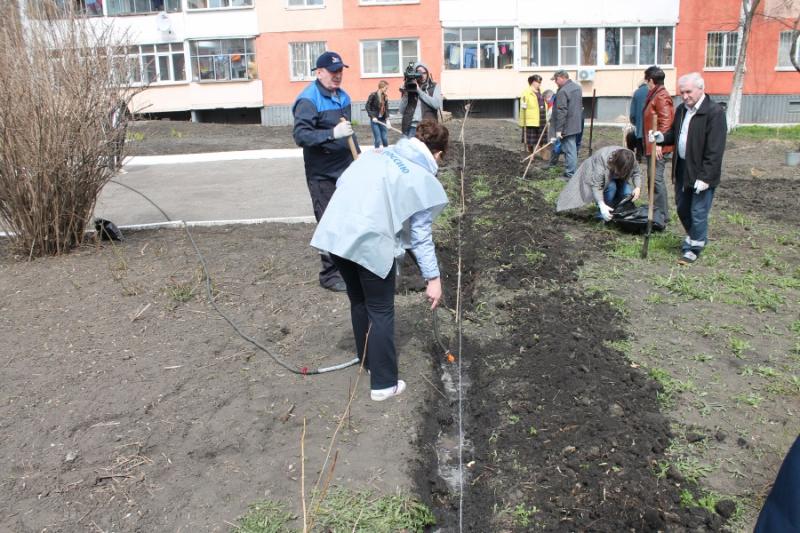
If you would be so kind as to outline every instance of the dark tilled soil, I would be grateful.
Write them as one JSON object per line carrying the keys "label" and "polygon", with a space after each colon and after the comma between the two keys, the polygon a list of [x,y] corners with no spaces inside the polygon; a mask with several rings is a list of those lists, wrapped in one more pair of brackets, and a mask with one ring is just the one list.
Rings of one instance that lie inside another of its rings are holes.
{"label": "dark tilled soil", "polygon": [[[593,247],[592,238],[575,244],[564,239],[572,223],[555,215],[539,196],[522,194],[517,159],[501,149],[470,144],[466,161],[467,208],[462,227],[465,246],[463,251],[465,335],[463,359],[470,359],[465,434],[472,445],[465,454],[464,463],[471,464],[465,483],[463,522],[467,531],[544,530],[598,531],[719,530],[723,519],[700,509],[682,509],[677,485],[655,478],[653,468],[670,440],[669,422],[659,411],[656,398],[657,386],[640,370],[630,367],[623,356],[603,343],[621,339],[623,321],[604,303],[577,290],[575,270]],[[420,471],[420,492],[434,491],[430,501],[446,524],[456,524],[457,494],[445,492],[437,479],[429,477],[436,472],[432,459]],[[449,293],[455,292],[456,252],[454,241],[440,242]],[[475,202],[470,177],[487,175],[491,195]],[[441,416],[427,426],[429,441],[441,430]],[[455,409],[442,400],[440,410]]]}

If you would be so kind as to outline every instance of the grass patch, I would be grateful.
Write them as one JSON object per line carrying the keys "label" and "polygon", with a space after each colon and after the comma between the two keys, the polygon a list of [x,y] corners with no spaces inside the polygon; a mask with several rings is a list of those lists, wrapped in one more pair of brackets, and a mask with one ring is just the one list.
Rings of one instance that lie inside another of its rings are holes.
{"label": "grass patch", "polygon": [[729,134],[729,138],[733,139],[762,140],[772,139],[797,141],[800,140],[800,125],[780,127],[768,126],[758,126],[751,125],[747,126],[740,126],[735,129]]}
{"label": "grass patch", "polygon": [[230,533],[290,533],[295,531],[288,525],[298,517],[287,511],[285,505],[281,503],[266,500],[257,502],[250,505],[246,514],[237,520],[237,523]]}
{"label": "grass patch", "polygon": [[537,180],[533,182],[533,187],[539,191],[540,191],[546,203],[552,205],[556,204],[560,194],[567,182],[559,178],[551,179]]}
{"label": "grass patch", "polygon": [[471,188],[472,196],[477,200],[482,200],[488,198],[491,194],[491,189],[486,180],[486,176],[478,175],[473,178],[471,182]]}
{"label": "grass patch", "polygon": [[688,392],[696,390],[696,386],[692,380],[681,381],[674,378],[665,370],[660,368],[651,368],[648,372],[649,377],[661,385],[661,389],[657,394],[658,402],[665,408],[673,405],[676,393]]}

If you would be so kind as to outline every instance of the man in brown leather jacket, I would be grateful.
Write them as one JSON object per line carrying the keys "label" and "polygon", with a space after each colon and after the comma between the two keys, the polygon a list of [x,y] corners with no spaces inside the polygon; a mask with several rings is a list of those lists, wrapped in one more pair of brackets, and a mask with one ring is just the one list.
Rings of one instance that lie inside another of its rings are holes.
{"label": "man in brown leather jacket", "polygon": [[[653,130],[652,117],[654,113],[657,117],[657,125],[656,130],[665,133],[671,128],[674,118],[674,107],[672,99],[664,85],[665,74],[663,70],[653,65],[645,71],[645,80],[649,89],[645,102],[643,115],[644,125],[643,131]],[[645,152],[648,159],[655,148],[657,159],[655,177],[654,208],[662,210],[665,220],[669,221],[668,200],[668,195],[664,177],[664,173],[667,161],[672,157],[673,146],[659,146],[649,141],[646,134],[642,137],[645,143]],[[648,165],[648,179],[654,179],[650,174],[650,165]]]}

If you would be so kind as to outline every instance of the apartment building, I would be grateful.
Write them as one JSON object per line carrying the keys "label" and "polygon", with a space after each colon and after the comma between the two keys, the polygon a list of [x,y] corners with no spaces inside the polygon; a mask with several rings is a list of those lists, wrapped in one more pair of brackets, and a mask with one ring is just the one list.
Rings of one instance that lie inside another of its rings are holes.
{"label": "apartment building", "polygon": [[[790,55],[794,25],[800,18],[800,0],[763,0],[754,19],[748,49],[740,123],[800,123],[800,74],[792,66]],[[693,71],[701,72],[706,82],[706,91],[720,101],[726,101],[732,89],[733,75],[738,55],[741,36],[738,29],[742,0],[718,0],[714,2],[713,16],[710,16],[708,6],[698,0],[682,0],[680,10],[680,21],[676,35],[676,66],[680,74]],[[800,45],[795,57],[800,63]]]}
{"label": "apartment building", "polygon": [[404,70],[409,63],[421,61],[427,64],[433,77],[437,81],[441,68],[441,30],[439,22],[439,0],[256,0],[260,34],[256,42],[257,62],[262,78],[264,101],[263,125],[292,124],[291,105],[306,85],[316,78],[312,70],[316,57],[326,50],[338,51],[349,68],[345,70],[343,86],[353,100],[353,120],[367,121],[363,106],[370,92],[375,91],[380,80],[388,81],[390,99],[398,103]]}
{"label": "apartment building", "polygon": [[200,121],[209,120],[258,121],[263,104],[262,84],[258,77],[256,62],[256,42],[258,27],[254,0],[72,0],[92,24],[112,27],[120,34],[125,34],[130,45],[114,52],[128,57],[130,68],[128,74],[133,85],[147,85],[146,89],[134,97],[131,106],[132,113],[185,118]]}

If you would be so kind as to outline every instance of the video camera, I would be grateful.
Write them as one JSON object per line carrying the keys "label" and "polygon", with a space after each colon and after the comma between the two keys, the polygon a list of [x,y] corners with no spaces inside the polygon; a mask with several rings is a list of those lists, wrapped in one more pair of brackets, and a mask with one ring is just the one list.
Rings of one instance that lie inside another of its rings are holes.
{"label": "video camera", "polygon": [[412,60],[408,65],[404,72],[404,77],[403,90],[407,93],[416,93],[418,89],[418,80],[423,76],[416,71],[415,64]]}

